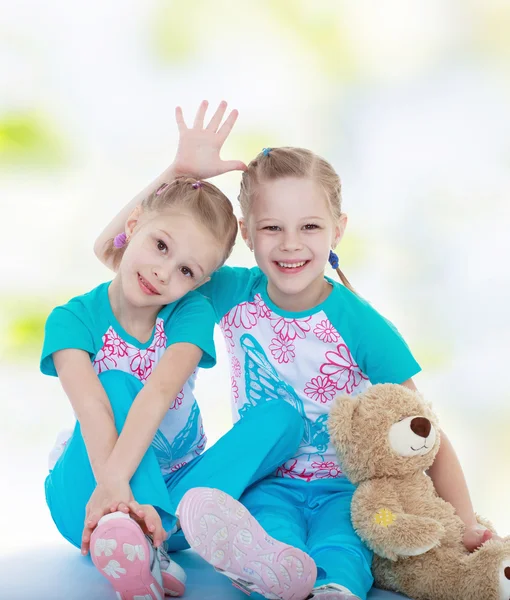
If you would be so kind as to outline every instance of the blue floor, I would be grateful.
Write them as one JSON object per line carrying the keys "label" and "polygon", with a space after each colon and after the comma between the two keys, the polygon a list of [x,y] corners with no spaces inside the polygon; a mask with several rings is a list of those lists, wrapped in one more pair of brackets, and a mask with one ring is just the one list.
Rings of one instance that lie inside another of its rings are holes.
{"label": "blue floor", "polygon": [[[109,584],[95,569],[89,558],[82,557],[77,550],[65,544],[55,546],[35,548],[0,558],[0,599],[13,600],[116,600],[115,594]],[[188,576],[187,590],[184,599],[189,600],[247,600],[247,596],[233,587],[228,579],[217,573],[191,550],[171,554],[186,571]],[[396,600],[405,597],[380,590],[373,590],[369,596],[369,600]],[[259,600],[260,596],[252,595],[252,600]]]}

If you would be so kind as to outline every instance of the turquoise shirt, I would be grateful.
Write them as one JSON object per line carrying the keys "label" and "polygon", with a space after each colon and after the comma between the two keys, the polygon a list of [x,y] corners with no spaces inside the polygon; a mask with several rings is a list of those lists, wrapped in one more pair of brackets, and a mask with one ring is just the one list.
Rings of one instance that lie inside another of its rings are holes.
{"label": "turquoise shirt", "polygon": [[335,397],[341,394],[356,394],[377,383],[401,383],[417,374],[420,368],[402,337],[393,324],[382,316],[367,302],[336,281],[326,278],[331,286],[331,292],[324,302],[308,311],[290,312],[282,310],[272,302],[267,293],[267,278],[259,268],[222,267],[200,291],[210,299],[225,339],[231,371],[232,405],[234,417],[238,419],[257,404],[275,398],[281,398],[289,402],[300,412],[305,422],[305,433],[298,454],[279,469],[276,474],[308,480],[342,476],[327,430],[327,417]]}
{"label": "turquoise shirt", "polygon": [[[192,292],[174,303],[165,306],[159,311],[151,337],[143,344],[125,331],[114,315],[108,297],[109,283],[104,283],[87,293],[72,299],[67,303],[54,309],[47,319],[40,368],[44,374],[57,376],[53,360],[53,352],[65,349],[79,349],[88,353],[94,369],[98,375],[108,370],[117,370],[131,375],[145,383],[168,346],[180,342],[186,342],[196,345],[204,352],[198,366],[207,368],[212,367],[216,360],[213,337],[214,313],[208,301],[198,293]],[[195,370],[175,399],[169,399],[169,409],[158,429],[153,443],[163,474],[169,474],[187,463],[204,450],[206,441],[199,409],[193,393],[196,375]]]}

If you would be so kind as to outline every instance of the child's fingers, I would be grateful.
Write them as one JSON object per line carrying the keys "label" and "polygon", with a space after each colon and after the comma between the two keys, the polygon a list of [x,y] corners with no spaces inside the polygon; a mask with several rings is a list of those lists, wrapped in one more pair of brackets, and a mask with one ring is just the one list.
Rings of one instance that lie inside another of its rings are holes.
{"label": "child's fingers", "polygon": [[491,539],[497,538],[497,536],[494,536],[493,532],[487,529],[483,534],[482,536],[481,543],[482,545],[487,541]]}
{"label": "child's fingers", "polygon": [[154,545],[157,547],[161,545],[165,541],[166,537],[166,533],[163,527],[161,519],[159,515],[156,510],[150,506],[149,515],[145,520],[148,528],[153,538]]}
{"label": "child's fingers", "polygon": [[198,128],[202,129],[203,127],[203,123],[207,109],[208,105],[208,101],[207,100],[203,100],[200,105],[195,117],[193,128]]}
{"label": "child's fingers", "polygon": [[[130,510],[127,504],[123,502],[120,502],[116,508],[115,510],[118,511],[120,511],[126,514],[129,514]],[[114,511],[113,511],[111,512],[116,512]]]}
{"label": "child's fingers", "polygon": [[471,528],[465,531],[464,538],[464,544],[467,549],[471,552],[475,551],[487,541],[492,538],[494,534],[490,530],[483,528]]}
{"label": "child's fingers", "polygon": [[166,538],[166,533],[162,527],[158,528],[153,537],[155,547],[158,547],[162,545]]}
{"label": "child's fingers", "polygon": [[221,161],[224,169],[224,172],[227,172],[235,170],[240,170],[244,171],[248,170],[246,164],[241,161],[233,160],[231,161]]}
{"label": "child's fingers", "polygon": [[206,128],[207,130],[211,130],[216,132],[221,123],[222,120],[227,107],[227,101],[222,101],[219,105],[211,120]]}
{"label": "child's fingers", "polygon": [[154,547],[158,547],[163,544],[163,543],[166,539],[166,533],[163,527],[161,522],[158,518],[159,522],[155,527],[155,529],[153,533],[153,537]]}
{"label": "child's fingers", "polygon": [[146,515],[144,520],[146,524],[147,530],[152,534],[154,534],[156,530],[156,526],[152,517],[147,515]]}
{"label": "child's fingers", "polygon": [[185,123],[183,115],[182,108],[178,105],[175,110],[175,116],[178,127],[179,132],[181,132],[187,129],[186,123]]}
{"label": "child's fingers", "polygon": [[95,512],[96,511],[94,511],[88,514],[85,524],[85,526],[92,529],[97,525],[99,520],[103,515]]}
{"label": "child's fingers", "polygon": [[141,505],[137,502],[133,500],[128,505],[131,512],[132,512],[140,518],[143,519],[145,516],[145,512]]}
{"label": "child's fingers", "polygon": [[238,111],[234,109],[230,113],[225,121],[217,133],[220,138],[222,145],[230,133],[238,117]]}
{"label": "child's fingers", "polygon": [[87,555],[90,549],[90,542],[91,536],[93,529],[86,526],[83,531],[82,535],[81,548],[81,552],[83,555]]}

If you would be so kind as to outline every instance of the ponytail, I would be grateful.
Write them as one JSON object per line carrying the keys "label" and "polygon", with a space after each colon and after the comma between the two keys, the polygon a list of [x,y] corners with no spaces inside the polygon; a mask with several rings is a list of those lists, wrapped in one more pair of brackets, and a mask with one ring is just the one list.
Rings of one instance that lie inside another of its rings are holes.
{"label": "ponytail", "polygon": [[338,267],[335,269],[338,275],[340,280],[344,286],[356,295],[358,295],[354,288],[352,286],[349,281],[340,268],[341,267]]}
{"label": "ponytail", "polygon": [[115,271],[117,271],[121,262],[124,253],[127,246],[127,243],[122,247],[117,247],[114,243],[114,237],[105,242],[105,249],[103,253],[104,261],[106,263],[111,263]]}

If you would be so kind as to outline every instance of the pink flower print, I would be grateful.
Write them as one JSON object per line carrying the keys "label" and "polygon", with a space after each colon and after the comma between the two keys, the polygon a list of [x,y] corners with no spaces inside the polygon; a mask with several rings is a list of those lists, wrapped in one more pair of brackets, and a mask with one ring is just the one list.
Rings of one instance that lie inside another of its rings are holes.
{"label": "pink flower print", "polygon": [[146,349],[137,350],[135,354],[132,357],[130,364],[130,368],[133,374],[137,376],[141,381],[145,381],[148,378],[152,371],[152,367],[154,363],[155,355],[155,351],[153,347],[150,347]]}
{"label": "pink flower print", "polygon": [[260,294],[256,294],[254,298],[254,303],[257,309],[257,314],[259,318],[269,318],[271,314],[271,310],[269,308],[265,303]]}
{"label": "pink flower print", "polygon": [[280,363],[286,363],[293,362],[295,357],[295,347],[290,341],[286,341],[282,339],[277,338],[273,338],[271,343],[269,347],[274,358]]}
{"label": "pink flower print", "polygon": [[220,321],[219,325],[223,333],[225,341],[226,347],[227,352],[230,353],[231,349],[235,344],[233,337],[233,333],[227,321],[228,313]]}
{"label": "pink flower print", "polygon": [[232,372],[234,373],[234,376],[238,378],[241,377],[241,365],[239,359],[233,355],[231,363]]}
{"label": "pink flower print", "polygon": [[307,384],[304,390],[305,394],[313,400],[321,402],[323,404],[333,399],[336,394],[336,385],[327,377],[323,377],[319,376],[311,379]]}
{"label": "pink flower print", "polygon": [[[113,369],[117,368],[117,362],[112,354],[113,349],[111,345],[107,346],[103,346],[98,352],[93,362],[93,365],[95,369],[97,374]],[[103,339],[106,337],[104,335]]]}
{"label": "pink flower print", "polygon": [[118,335],[111,326],[102,337],[103,345],[96,355],[93,364],[97,373],[99,374],[105,371],[117,368],[118,364],[116,358],[121,358],[128,355],[128,352],[133,349]]}
{"label": "pink flower print", "polygon": [[162,319],[158,319],[156,323],[156,328],[154,336],[153,346],[159,348],[165,348],[167,344],[167,337],[164,328],[164,323]]}
{"label": "pink flower print", "polygon": [[103,347],[105,350],[105,354],[112,356],[123,357],[128,355],[128,350],[130,347],[116,332],[111,326],[103,337]]}
{"label": "pink flower print", "polygon": [[239,397],[239,389],[236,380],[234,376],[232,376],[231,379],[231,384],[232,394],[236,404]]}
{"label": "pink flower print", "polygon": [[337,478],[342,476],[342,472],[337,464],[331,461],[326,462],[314,462],[311,464],[312,468],[318,469],[315,472],[315,477],[319,479],[326,478]]}
{"label": "pink flower print", "polygon": [[249,302],[245,302],[239,304],[229,311],[226,316],[228,324],[237,328],[250,329],[256,325],[258,318],[257,311],[257,304]]}
{"label": "pink flower print", "polygon": [[326,343],[336,343],[340,337],[338,333],[328,319],[324,319],[319,323],[316,326],[313,331],[317,338],[322,341]]}
{"label": "pink flower print", "polygon": [[325,356],[328,362],[320,366],[320,372],[325,375],[328,375],[330,379],[335,383],[338,390],[345,390],[349,395],[364,380],[369,380],[361,371],[353,359],[350,351],[345,344],[339,344],[336,351],[328,351]]}
{"label": "pink flower print", "polygon": [[314,473],[307,473],[305,468],[299,473],[296,469],[297,463],[297,459],[293,459],[288,461],[279,467],[276,472],[276,477],[288,477],[292,479],[302,479],[308,482],[313,478]]}
{"label": "pink flower print", "polygon": [[171,467],[171,472],[175,472],[182,468],[183,467],[187,464],[186,462],[182,462],[177,464],[176,464]]}
{"label": "pink flower print", "polygon": [[273,329],[283,340],[293,340],[297,337],[304,339],[311,328],[309,323],[311,316],[303,319],[292,319],[281,317],[277,315],[272,315],[270,318]]}
{"label": "pink flower print", "polygon": [[173,410],[173,409],[177,410],[182,404],[182,401],[184,397],[184,393],[182,388],[181,390],[176,397],[169,408],[169,410]]}

